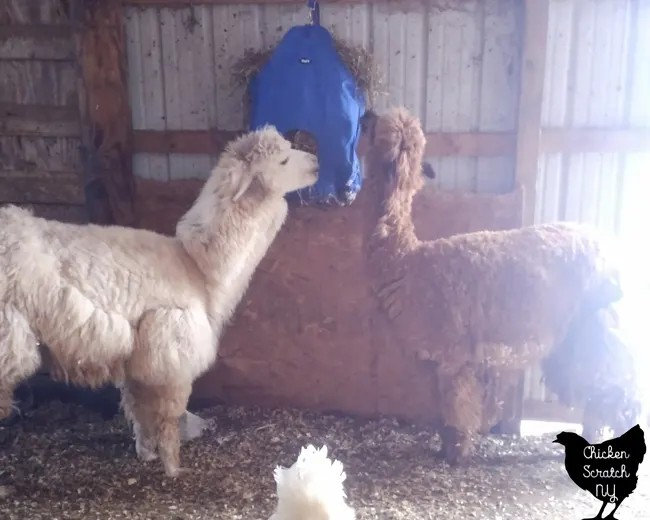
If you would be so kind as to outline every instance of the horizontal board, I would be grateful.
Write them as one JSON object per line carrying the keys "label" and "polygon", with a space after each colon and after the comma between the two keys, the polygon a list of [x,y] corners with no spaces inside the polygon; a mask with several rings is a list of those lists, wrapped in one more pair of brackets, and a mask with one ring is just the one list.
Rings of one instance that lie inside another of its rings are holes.
{"label": "horizontal board", "polygon": [[79,139],[71,138],[51,138],[0,136],[0,170],[10,170],[27,172],[32,171],[39,171],[62,172],[81,171],[80,147],[81,143]]}
{"label": "horizontal board", "polygon": [[5,203],[50,203],[80,205],[85,204],[84,185],[82,175],[54,175],[44,174],[39,176],[22,176],[0,177],[0,202]]}
{"label": "horizontal board", "polygon": [[0,3],[0,24],[67,24],[81,20],[82,6],[83,0],[3,0]]}
{"label": "horizontal board", "polygon": [[41,25],[31,26],[12,25],[6,26],[0,25],[0,59],[25,60],[73,60],[76,56],[76,46],[74,38],[74,32],[70,27]]}
{"label": "horizontal board", "polygon": [[[227,142],[243,132],[238,132],[218,130],[187,130],[165,131],[139,130],[133,132],[134,152],[142,153],[163,154],[169,153],[190,154],[217,154],[221,152]],[[426,156],[502,156],[514,153],[515,145],[514,135],[507,133],[492,132],[474,133],[454,132],[456,133],[433,133],[427,134]]]}
{"label": "horizontal board", "polygon": [[88,213],[85,205],[53,204],[40,204],[16,204],[19,206],[27,208],[32,210],[34,215],[44,218],[64,222],[80,224],[86,224],[89,220]]}
{"label": "horizontal board", "polygon": [[63,61],[0,61],[0,102],[6,102],[24,104],[67,106],[78,106],[77,86],[78,75],[73,62]]}
{"label": "horizontal board", "polygon": [[77,107],[64,107],[29,105],[23,105],[12,103],[0,103],[0,135],[23,136],[64,137],[81,137],[80,121]]}

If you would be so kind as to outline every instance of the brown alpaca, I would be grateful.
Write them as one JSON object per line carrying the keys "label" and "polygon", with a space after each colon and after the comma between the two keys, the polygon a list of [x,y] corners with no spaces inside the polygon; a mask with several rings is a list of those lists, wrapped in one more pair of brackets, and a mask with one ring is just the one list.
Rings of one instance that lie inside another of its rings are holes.
{"label": "brown alpaca", "polygon": [[482,403],[486,396],[485,381],[496,378],[498,374],[521,370],[545,357],[563,338],[573,317],[586,308],[596,309],[607,305],[620,296],[596,239],[580,226],[563,223],[533,226],[515,230],[468,233],[431,241],[419,241],[410,215],[413,197],[423,185],[422,161],[426,140],[419,121],[402,107],[380,117],[372,113],[364,115],[363,130],[369,144],[365,167],[365,189],[373,194],[375,213],[369,223],[366,244],[368,268],[373,281],[373,289],[401,347],[411,352],[415,360],[429,362],[436,371],[444,425],[441,432],[445,457],[452,464],[468,455],[473,435],[480,430],[483,417]]}

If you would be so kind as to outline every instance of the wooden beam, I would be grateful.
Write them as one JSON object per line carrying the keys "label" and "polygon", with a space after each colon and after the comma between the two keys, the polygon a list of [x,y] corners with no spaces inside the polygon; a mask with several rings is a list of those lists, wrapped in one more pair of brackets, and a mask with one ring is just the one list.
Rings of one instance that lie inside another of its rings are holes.
{"label": "wooden beam", "polygon": [[81,132],[78,111],[76,107],[64,106],[24,105],[13,103],[0,103],[0,135],[7,136],[67,137],[79,137]]}
{"label": "wooden beam", "polygon": [[35,203],[58,204],[83,205],[85,201],[83,182],[81,174],[50,174],[45,171],[39,174],[0,176],[0,203],[11,203],[16,204]]}
{"label": "wooden beam", "polygon": [[[133,136],[134,140],[133,149],[137,153],[165,154],[169,153],[190,154],[210,154],[215,155],[221,152],[228,141],[242,132],[212,130],[203,130],[158,131],[142,130],[134,131]],[[437,156],[505,156],[512,155],[515,150],[515,140],[513,134],[503,133],[429,133],[427,137],[426,155],[430,157]]]}
{"label": "wooden beam", "polygon": [[[239,4],[252,5],[271,5],[294,4],[304,4],[304,0],[238,0],[235,2],[232,0],[122,0],[124,5],[150,6],[176,8],[186,8],[192,5],[230,5],[234,3]],[[327,0],[327,4],[337,4],[346,5],[367,3],[367,0]],[[387,0],[377,0],[377,3],[382,2],[387,3]]]}
{"label": "wooden beam", "polygon": [[532,400],[526,400],[523,404],[523,420],[532,420],[548,422],[560,422],[578,424],[582,423],[583,410],[576,408],[570,408],[558,402],[547,402]]}
{"label": "wooden beam", "polygon": [[547,129],[543,130],[540,145],[540,153],[621,153],[650,152],[650,128],[644,129]]}
{"label": "wooden beam", "polygon": [[517,138],[516,166],[515,173],[516,182],[524,187],[524,201],[523,224],[530,224],[534,221],[538,164],[540,152],[541,123],[549,20],[549,8],[550,0],[524,0],[524,13],[523,42]]}
{"label": "wooden beam", "polygon": [[17,25],[0,25],[0,59],[15,60],[46,60],[55,61],[75,59],[75,49],[73,37],[78,28],[70,25]]}
{"label": "wooden beam", "polygon": [[[83,2],[83,28],[78,42],[82,73],[79,91],[82,117],[82,134],[85,180],[89,193],[98,198],[91,204],[102,204],[102,196],[109,205],[111,220],[122,225],[135,226],[137,222],[135,210],[135,184],[132,169],[132,132],[126,70],[126,50],[124,30],[123,9],[121,0],[104,0],[100,2]],[[100,215],[106,215],[106,211],[102,211]]]}

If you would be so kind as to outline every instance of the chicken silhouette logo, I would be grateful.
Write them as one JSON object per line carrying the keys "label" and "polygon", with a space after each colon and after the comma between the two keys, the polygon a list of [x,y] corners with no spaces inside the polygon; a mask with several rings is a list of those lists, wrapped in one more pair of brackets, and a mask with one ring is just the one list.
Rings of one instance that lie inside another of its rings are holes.
{"label": "chicken silhouette logo", "polygon": [[570,478],[582,489],[589,492],[597,499],[603,502],[597,516],[586,520],[592,520],[603,519],[602,515],[608,503],[614,504],[614,508],[604,519],[609,520],[617,520],[614,514],[624,500],[635,490],[638,481],[637,472],[646,452],[646,447],[643,430],[638,424],[621,436],[599,444],[590,444],[581,436],[573,432],[562,431],[553,442],[565,446],[565,468]]}

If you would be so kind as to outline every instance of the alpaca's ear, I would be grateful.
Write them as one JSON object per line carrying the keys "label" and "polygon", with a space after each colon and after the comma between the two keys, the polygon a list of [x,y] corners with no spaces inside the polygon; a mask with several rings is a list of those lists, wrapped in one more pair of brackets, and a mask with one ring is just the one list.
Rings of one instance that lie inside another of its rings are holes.
{"label": "alpaca's ear", "polygon": [[361,135],[370,137],[369,138],[371,142],[374,138],[374,132],[376,123],[379,117],[372,109],[368,109],[361,117],[360,119]]}
{"label": "alpaca's ear", "polygon": [[431,164],[426,161],[422,163],[422,169],[424,176],[429,178],[430,179],[434,180],[436,178],[436,174]]}
{"label": "alpaca's ear", "polygon": [[244,194],[250,186],[254,178],[254,175],[247,171],[239,170],[231,173],[231,184],[233,195],[232,202],[238,201]]}

